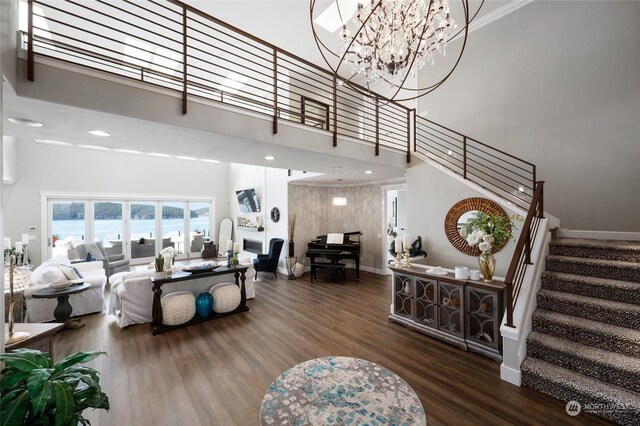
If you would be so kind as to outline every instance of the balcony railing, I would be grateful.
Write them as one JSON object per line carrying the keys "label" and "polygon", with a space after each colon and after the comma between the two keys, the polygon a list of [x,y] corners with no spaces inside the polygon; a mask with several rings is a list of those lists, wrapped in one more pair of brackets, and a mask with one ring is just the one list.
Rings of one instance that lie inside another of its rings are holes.
{"label": "balcony railing", "polygon": [[277,133],[279,120],[288,120],[325,130],[332,135],[332,144],[336,147],[338,135],[357,139],[372,145],[374,154],[378,155],[381,147],[406,153],[409,162],[412,110],[401,104],[389,101],[374,93],[366,97],[347,85],[331,72],[187,5],[175,0],[135,2],[29,0],[29,28],[26,36],[29,62],[28,68],[29,78],[34,79],[34,54],[64,61],[152,84],[181,93],[183,113],[187,113],[187,100],[198,98],[222,103],[272,117],[273,131]]}

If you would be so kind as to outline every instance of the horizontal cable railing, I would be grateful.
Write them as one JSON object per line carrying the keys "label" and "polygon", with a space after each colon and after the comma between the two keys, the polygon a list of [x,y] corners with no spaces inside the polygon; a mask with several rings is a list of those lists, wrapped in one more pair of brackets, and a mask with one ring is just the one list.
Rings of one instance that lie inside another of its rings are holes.
{"label": "horizontal cable railing", "polygon": [[422,117],[416,117],[416,134],[414,151],[462,176],[466,180],[475,183],[514,204],[526,210],[532,202],[536,178],[536,166],[533,164],[502,151]]}
{"label": "horizontal cable railing", "polygon": [[381,146],[406,153],[409,161],[409,141],[412,135],[411,110],[405,106],[388,100],[371,92],[371,96],[364,96],[331,72],[176,0],[160,1],[155,0],[111,2],[100,0],[89,2],[77,0],[28,0],[29,14],[29,27],[26,34],[29,78],[34,78],[34,54],[63,61],[155,85],[182,93],[183,113],[187,111],[187,98],[197,98],[229,105],[273,118],[273,129],[276,134],[279,120],[291,121],[329,132],[335,147],[338,135],[357,139],[373,146],[377,156]]}
{"label": "horizontal cable railing", "polygon": [[523,284],[526,271],[528,266],[532,264],[531,259],[531,250],[536,241],[541,220],[544,216],[544,181],[536,182],[531,203],[526,217],[509,267],[505,278],[506,292],[506,318],[505,325],[510,327],[515,328],[513,318],[515,307]]}

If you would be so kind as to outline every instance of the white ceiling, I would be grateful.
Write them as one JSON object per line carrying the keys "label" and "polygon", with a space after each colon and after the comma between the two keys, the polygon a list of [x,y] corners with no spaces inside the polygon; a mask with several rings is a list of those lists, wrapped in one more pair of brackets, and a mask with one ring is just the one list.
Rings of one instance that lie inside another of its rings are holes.
{"label": "white ceiling", "polygon": [[[6,135],[18,137],[29,143],[35,138],[61,140],[76,144],[102,145],[111,148],[134,149],[145,152],[154,152],[214,159],[226,162],[239,162],[272,167],[291,168],[291,164],[296,164],[298,169],[324,174],[313,178],[314,181],[335,182],[339,180],[344,183],[379,180],[402,177],[404,169],[322,153],[311,153],[305,150],[274,146],[259,148],[251,141],[234,138],[234,144],[225,143],[229,137],[185,128],[150,122],[17,97],[11,94],[11,90],[4,90],[4,130]],[[313,38],[310,25],[308,0],[273,1],[258,1],[186,0],[189,4],[303,58],[324,66]],[[6,120],[12,116],[27,118],[46,123],[44,128],[32,128],[16,125]],[[483,15],[494,13],[511,2],[502,0],[487,0],[483,9]],[[86,130],[101,128],[113,133],[111,137],[101,138],[89,135]],[[320,37],[329,42],[338,37],[317,26]],[[323,0],[317,2],[317,15],[332,3]],[[275,155],[276,161],[265,161],[264,155]],[[373,174],[365,175],[364,170],[374,170]],[[241,162],[237,152],[243,153]]]}

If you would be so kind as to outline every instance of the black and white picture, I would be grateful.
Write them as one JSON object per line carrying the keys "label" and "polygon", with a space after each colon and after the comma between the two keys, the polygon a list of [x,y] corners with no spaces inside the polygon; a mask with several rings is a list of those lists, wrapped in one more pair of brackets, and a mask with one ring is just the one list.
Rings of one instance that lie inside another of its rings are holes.
{"label": "black and white picture", "polygon": [[235,191],[236,193],[241,212],[245,213],[260,212],[260,208],[258,196],[257,191],[253,188],[242,190]]}

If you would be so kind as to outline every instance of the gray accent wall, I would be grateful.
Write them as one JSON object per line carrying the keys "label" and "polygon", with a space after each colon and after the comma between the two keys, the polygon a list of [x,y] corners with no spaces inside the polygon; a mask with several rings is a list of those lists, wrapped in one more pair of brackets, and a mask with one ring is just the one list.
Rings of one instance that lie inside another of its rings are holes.
{"label": "gray accent wall", "polygon": [[[295,251],[299,263],[304,258],[308,267],[308,261],[305,257],[308,242],[317,236],[329,233],[341,233],[357,231],[362,231],[361,242],[361,267],[370,268],[378,272],[383,270],[381,247],[381,241],[377,236],[382,232],[383,214],[382,190],[379,184],[351,186],[320,186],[298,185],[289,183],[289,213],[297,215],[295,242]],[[347,206],[333,206],[332,201],[333,197],[347,197]]]}
{"label": "gray accent wall", "polygon": [[[640,186],[640,1],[536,1],[470,34],[466,51],[458,68],[444,85],[420,101],[419,112],[427,112],[430,119],[538,165],[538,178],[545,181],[545,210],[560,219],[564,229],[640,232],[640,199],[638,195]],[[426,66],[421,77],[431,68]]]}

